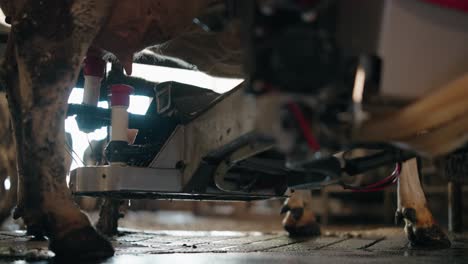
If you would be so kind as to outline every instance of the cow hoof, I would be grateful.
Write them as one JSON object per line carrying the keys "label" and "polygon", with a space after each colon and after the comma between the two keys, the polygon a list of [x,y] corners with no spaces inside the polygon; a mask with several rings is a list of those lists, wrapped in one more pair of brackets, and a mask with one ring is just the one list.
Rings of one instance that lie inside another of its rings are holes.
{"label": "cow hoof", "polygon": [[321,235],[320,226],[316,221],[314,214],[310,210],[302,208],[290,208],[285,205],[282,209],[281,214],[286,213],[285,217],[283,220],[283,225],[284,229],[288,232],[290,237],[310,237],[317,236]]}
{"label": "cow hoof", "polygon": [[314,222],[307,225],[301,226],[285,225],[284,228],[289,234],[290,237],[309,237],[320,236],[321,233],[319,224],[315,222]]}
{"label": "cow hoof", "polygon": [[417,223],[420,222],[425,222],[423,221],[418,221],[416,214],[416,210],[412,208],[405,208],[401,211],[396,211],[396,222],[398,223],[404,220],[405,224],[405,228],[404,229],[410,244],[409,243],[410,248],[419,249],[441,249],[448,248],[452,245],[446,234],[435,222],[434,220],[426,221],[424,225]]}
{"label": "cow hoof", "polygon": [[451,247],[451,243],[444,231],[437,225],[434,225],[430,227],[421,228],[415,227],[408,223],[405,227],[405,231],[410,242],[409,247],[417,249],[443,249]]}
{"label": "cow hoof", "polygon": [[55,254],[57,259],[84,259],[88,260],[103,259],[111,257],[114,255],[114,250],[111,243],[101,235],[91,226],[89,226],[72,231],[66,234],[62,238],[56,239],[51,239],[49,247]]}

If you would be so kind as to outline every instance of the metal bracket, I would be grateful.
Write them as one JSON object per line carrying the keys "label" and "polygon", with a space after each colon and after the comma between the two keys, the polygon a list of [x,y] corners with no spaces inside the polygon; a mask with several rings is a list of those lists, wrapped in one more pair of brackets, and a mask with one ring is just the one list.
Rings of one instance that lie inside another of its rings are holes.
{"label": "metal bracket", "polygon": [[171,92],[172,86],[170,83],[166,86],[163,86],[162,90],[158,91],[157,91],[156,95],[157,105],[157,110],[158,114],[163,114],[170,109],[172,105],[171,99]]}
{"label": "metal bracket", "polygon": [[74,192],[78,192],[82,193],[91,192],[122,191],[152,191],[156,190],[159,192],[180,192],[182,189],[182,177],[180,171],[176,169],[163,169],[147,168],[124,166],[91,166],[78,168],[72,171],[70,175],[70,189]]}
{"label": "metal bracket", "polygon": [[240,148],[235,151],[220,163],[217,168],[215,172],[215,183],[217,187],[221,190],[229,192],[239,192],[239,187],[234,183],[225,181],[225,177],[228,172],[235,164],[239,162],[255,155],[266,151],[272,148],[274,146],[271,144],[266,144],[258,143],[256,144],[249,144]]}

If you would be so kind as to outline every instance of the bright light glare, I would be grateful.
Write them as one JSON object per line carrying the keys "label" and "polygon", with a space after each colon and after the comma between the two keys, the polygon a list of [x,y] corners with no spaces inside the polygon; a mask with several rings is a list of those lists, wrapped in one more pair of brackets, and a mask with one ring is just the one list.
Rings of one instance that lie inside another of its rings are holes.
{"label": "bright light glare", "polygon": [[152,100],[153,99],[145,96],[131,96],[130,103],[128,110],[128,112],[135,114],[145,115]]}
{"label": "bright light glare", "polygon": [[148,65],[134,63],[133,66],[132,76],[143,78],[149,81],[156,82],[176,81],[177,82],[188,84],[204,88],[210,89],[218,93],[224,93],[238,86],[244,79],[224,78],[212,77],[202,72],[172,68]]}
{"label": "bright light glare", "polygon": [[1,23],[0,28],[1,26],[2,30],[0,30],[1,32],[5,27],[9,28],[11,26],[5,23],[5,15],[1,9],[0,10],[0,25]]}
{"label": "bright light glare", "polygon": [[355,81],[354,85],[352,98],[355,103],[362,103],[364,88],[365,84],[366,74],[364,70],[361,66],[359,66],[356,73]]}
{"label": "bright light glare", "polygon": [[4,189],[6,190],[10,190],[11,186],[10,176],[6,176],[8,177],[4,180]]}

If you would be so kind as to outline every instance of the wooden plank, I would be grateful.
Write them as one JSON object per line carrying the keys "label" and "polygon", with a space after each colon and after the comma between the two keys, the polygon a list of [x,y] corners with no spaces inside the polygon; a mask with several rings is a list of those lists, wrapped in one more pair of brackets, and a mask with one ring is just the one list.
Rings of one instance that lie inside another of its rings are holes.
{"label": "wooden plank", "polygon": [[325,248],[332,245],[340,243],[349,239],[350,238],[336,237],[320,237],[318,238],[302,241],[299,243],[295,243],[279,247],[273,248],[266,251],[275,252],[307,252],[320,249]]}
{"label": "wooden plank", "polygon": [[347,250],[366,249],[373,245],[375,245],[385,239],[383,238],[372,239],[362,238],[351,238],[335,244],[326,247],[323,249],[332,249]]}
{"label": "wooden plank", "polygon": [[212,243],[213,245],[221,248],[224,247],[234,246],[239,245],[243,245],[250,244],[256,242],[263,241],[275,238],[281,236],[277,234],[265,234],[267,235],[251,236],[239,237],[225,240],[221,241],[215,241]]}
{"label": "wooden plank", "polygon": [[393,236],[385,239],[381,241],[380,242],[368,247],[367,250],[377,251],[396,250],[406,249],[408,244],[408,241],[406,237],[402,236]]}
{"label": "wooden plank", "polygon": [[279,236],[275,237],[245,244],[233,245],[226,247],[220,249],[225,250],[229,252],[251,252],[264,251],[289,245],[302,242],[303,240],[292,239],[287,236]]}

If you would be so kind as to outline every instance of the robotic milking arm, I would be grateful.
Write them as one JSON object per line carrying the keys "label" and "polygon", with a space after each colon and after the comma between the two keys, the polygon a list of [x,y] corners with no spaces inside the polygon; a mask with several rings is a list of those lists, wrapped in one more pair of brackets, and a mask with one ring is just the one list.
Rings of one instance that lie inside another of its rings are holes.
{"label": "robotic milking arm", "polygon": [[[467,7],[446,5],[445,1],[365,0],[361,1],[327,0],[297,1],[293,0],[249,1],[226,1],[225,17],[218,26],[232,19],[240,19],[245,55],[245,67],[248,77],[242,85],[221,96],[209,90],[174,82],[155,84],[126,76],[113,69],[101,84],[104,64],[99,58],[88,56],[84,70],[85,97],[82,105],[70,105],[69,115],[77,114],[80,127],[88,131],[106,125],[111,125],[110,141],[106,149],[107,165],[78,168],[72,172],[71,187],[76,195],[108,196],[131,198],[251,200],[282,196],[287,188],[319,188],[324,185],[340,183],[346,188],[361,190],[378,190],[395,182],[396,173],[373,185],[361,187],[348,186],[341,182],[343,175],[355,175],[383,166],[398,164],[420,153],[433,157],[449,153],[466,144],[468,128],[467,78],[468,60],[468,24]],[[126,110],[132,87],[139,93],[155,98],[145,116],[129,115]],[[109,87],[111,94],[111,110],[96,108],[99,91]],[[137,137],[128,139],[128,128],[139,129]]]}

